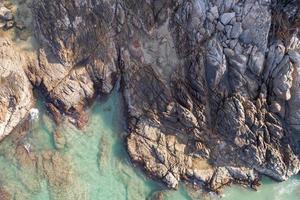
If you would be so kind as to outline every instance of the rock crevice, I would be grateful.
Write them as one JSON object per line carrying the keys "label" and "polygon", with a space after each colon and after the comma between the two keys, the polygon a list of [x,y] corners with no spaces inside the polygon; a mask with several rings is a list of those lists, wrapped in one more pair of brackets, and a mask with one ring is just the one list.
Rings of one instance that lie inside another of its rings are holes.
{"label": "rock crevice", "polygon": [[256,188],[261,173],[280,181],[298,173],[300,169],[299,153],[297,149],[299,141],[295,140],[294,136],[300,128],[299,79],[300,54],[299,15],[299,2],[295,0],[286,4],[282,1],[260,0],[242,1],[168,0],[164,1],[148,0],[121,1],[109,0],[82,0],[64,1],[33,0],[33,15],[36,36],[39,41],[38,60],[27,68],[26,73],[32,84],[44,91],[49,109],[57,122],[64,116],[70,116],[78,127],[83,127],[87,120],[84,110],[93,100],[96,95],[106,95],[110,93],[118,79],[121,79],[121,90],[127,113],[128,135],[126,139],[127,150],[133,161],[141,165],[150,175],[163,181],[171,188],[177,188],[179,181],[186,181],[216,191],[231,183],[241,183]]}

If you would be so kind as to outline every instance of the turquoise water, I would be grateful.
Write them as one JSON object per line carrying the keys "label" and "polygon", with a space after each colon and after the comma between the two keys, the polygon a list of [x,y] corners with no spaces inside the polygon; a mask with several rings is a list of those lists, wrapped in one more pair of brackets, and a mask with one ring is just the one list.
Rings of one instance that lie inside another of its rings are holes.
{"label": "turquoise water", "polygon": [[254,192],[245,188],[234,186],[226,190],[224,198],[221,199],[224,200],[241,200],[239,199],[248,200],[282,200],[299,200],[300,198],[300,177],[294,177],[285,182],[277,183],[268,178],[263,178],[262,184],[263,184],[261,188],[256,192]]}
{"label": "turquoise water", "polygon": [[[214,195],[206,194],[188,188],[182,184],[178,191],[167,191],[163,185],[144,176],[142,172],[131,165],[123,143],[124,136],[121,130],[124,125],[119,94],[115,90],[109,98],[97,101],[90,110],[90,120],[88,126],[83,130],[78,130],[67,122],[57,127],[45,112],[41,101],[37,105],[40,111],[39,119],[35,121],[29,131],[23,132],[19,131],[11,135],[0,144],[0,187],[9,192],[15,200],[111,200],[138,200],[147,199],[161,189],[166,200],[217,199]],[[294,178],[284,183],[276,183],[264,178],[262,188],[257,192],[236,186],[226,189],[223,200],[253,200],[295,200],[300,198],[300,178]],[[55,140],[54,134],[58,136]]]}

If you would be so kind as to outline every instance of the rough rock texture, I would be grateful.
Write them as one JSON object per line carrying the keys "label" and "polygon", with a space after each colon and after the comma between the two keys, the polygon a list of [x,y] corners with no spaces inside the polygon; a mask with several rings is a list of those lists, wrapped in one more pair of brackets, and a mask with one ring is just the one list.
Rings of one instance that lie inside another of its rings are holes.
{"label": "rough rock texture", "polygon": [[3,3],[3,1],[0,1],[0,28],[9,29],[13,27],[14,25],[14,17],[12,11],[6,7]]}
{"label": "rough rock texture", "polygon": [[6,136],[25,118],[33,104],[32,87],[24,71],[28,64],[28,60],[25,55],[20,53],[17,47],[13,45],[12,41],[8,40],[4,38],[0,38],[0,140]]}
{"label": "rough rock texture", "polygon": [[0,199],[3,200],[11,200],[12,198],[10,194],[2,188],[0,188]]}
{"label": "rough rock texture", "polygon": [[[35,33],[41,45],[38,51],[38,60],[36,64],[31,66],[28,71],[28,75],[34,86],[39,88],[46,94],[49,106],[53,105],[51,111],[56,110],[71,115],[77,122],[77,126],[82,127],[86,121],[84,114],[84,109],[91,101],[95,97],[96,93],[107,94],[111,91],[116,81],[116,68],[115,64],[116,56],[116,49],[111,38],[110,24],[112,9],[108,3],[94,4],[92,7],[88,1],[34,1],[33,4],[34,19],[36,24],[36,29]],[[57,118],[59,118],[56,111],[51,113]]]}
{"label": "rough rock texture", "polygon": [[[288,121],[299,122],[297,104],[299,100],[296,95],[298,90],[297,77],[299,53],[297,29],[284,38],[276,34],[283,31],[275,15],[279,12],[286,21],[296,21],[297,17],[287,19],[283,10],[278,11],[271,7],[270,1],[225,1],[212,1],[192,0],[194,1],[172,2],[161,5],[157,1],[145,2],[142,7],[148,7],[154,10],[141,13],[154,21],[150,23],[143,23],[142,27],[149,31],[145,33],[137,28],[131,29],[133,42],[121,49],[120,56],[122,60],[120,66],[122,77],[124,99],[128,110],[129,135],[127,139],[128,152],[133,160],[140,164],[152,175],[164,181],[170,188],[176,188],[180,180],[192,181],[197,184],[205,183],[208,188],[215,191],[232,182],[236,182],[254,187],[258,184],[259,174],[264,174],[281,181],[299,172],[300,164],[292,134],[296,124],[292,124]],[[169,54],[168,59],[173,60],[172,66],[161,66],[165,58],[160,54],[156,54],[157,61],[149,63],[144,58],[149,56],[144,49],[148,43],[156,43],[157,40],[169,43],[164,51],[175,47],[177,54]],[[134,8],[124,2],[122,6],[126,13],[136,13],[126,17],[144,19],[137,11],[130,12]],[[123,33],[130,28],[130,22],[121,26]],[[171,73],[166,74],[160,68],[170,69]],[[163,20],[157,21],[156,15],[164,16]],[[155,6],[162,8],[156,14]],[[141,45],[134,49],[135,45],[136,41]],[[161,32],[163,26],[169,27]],[[276,4],[279,8],[285,6]],[[140,57],[135,55],[140,51]]]}
{"label": "rough rock texture", "polygon": [[253,187],[257,187],[260,174],[267,175],[277,180],[282,181],[299,172],[300,166],[297,138],[297,133],[300,129],[300,45],[298,29],[300,25],[299,1],[253,0],[210,0],[167,0],[163,1],[153,0],[71,0],[34,0],[32,5],[36,36],[39,41],[38,59],[28,67],[27,75],[34,86],[40,89],[47,98],[47,106],[58,123],[65,114],[72,117],[78,126],[82,127],[87,120],[83,111],[96,94],[109,94],[119,77],[121,81],[121,88],[127,112],[128,134],[126,141],[128,151],[133,161],[143,167],[150,175],[163,181],[171,188],[176,188],[179,182],[183,180],[217,191],[225,185],[235,182]]}

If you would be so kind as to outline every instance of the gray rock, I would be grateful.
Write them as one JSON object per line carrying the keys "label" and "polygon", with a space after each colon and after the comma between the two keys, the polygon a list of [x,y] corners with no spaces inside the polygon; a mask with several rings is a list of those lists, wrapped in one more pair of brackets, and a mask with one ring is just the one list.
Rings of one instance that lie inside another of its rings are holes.
{"label": "gray rock", "polygon": [[235,13],[233,12],[229,13],[225,13],[220,16],[220,20],[223,25],[226,25],[235,17]]}
{"label": "gray rock", "polygon": [[242,28],[242,24],[239,22],[238,22],[234,24],[231,31],[231,38],[237,39],[239,37],[243,30]]}
{"label": "gray rock", "polygon": [[226,25],[225,28],[226,36],[227,38],[231,38],[231,32],[233,27],[230,25]]}
{"label": "gray rock", "polygon": [[283,61],[274,71],[272,76],[274,77],[273,84],[273,90],[276,96],[281,99],[286,100],[290,100],[291,96],[290,90],[292,86],[293,78],[292,74],[294,69],[292,65],[287,59],[286,63],[284,59]]}
{"label": "gray rock", "polygon": [[224,2],[224,8],[225,12],[229,11],[235,3],[235,0],[228,0]]}
{"label": "gray rock", "polygon": [[226,70],[226,64],[225,59],[222,48],[220,44],[217,40],[211,40],[209,44],[208,43],[207,56],[207,61],[206,68],[207,66],[206,74],[206,78],[209,85],[212,88],[216,87],[220,82]]}
{"label": "gray rock", "polygon": [[282,108],[282,107],[278,102],[274,101],[273,103],[272,101],[271,107],[271,111],[274,113],[280,113],[280,112]]}
{"label": "gray rock", "polygon": [[290,51],[288,52],[290,60],[292,61],[297,73],[296,77],[295,77],[293,85],[291,89],[291,98],[289,102],[288,100],[288,111],[287,120],[290,125],[296,130],[298,131],[300,130],[300,126],[299,122],[300,118],[300,89],[298,86],[300,83],[300,78],[299,71],[298,71],[300,68],[300,52]]}
{"label": "gray rock", "polygon": [[260,76],[263,71],[265,58],[265,55],[259,51],[253,51],[250,56],[249,65],[250,70],[255,74],[255,75]]}
{"label": "gray rock", "polygon": [[219,17],[219,13],[218,8],[217,6],[214,6],[210,8],[210,12],[214,18],[215,19],[217,19]]}
{"label": "gray rock", "polygon": [[286,50],[285,46],[280,42],[275,44],[271,46],[270,46],[267,59],[266,62],[266,68],[264,78],[265,82],[268,77],[269,77],[272,72],[282,60],[285,54],[285,50]]}
{"label": "gray rock", "polygon": [[216,30],[223,31],[225,27],[222,23],[218,22],[216,28],[218,29]]}
{"label": "gray rock", "polygon": [[252,39],[253,39],[251,35],[252,34],[250,30],[246,30],[244,31],[243,31],[239,38],[241,42],[246,43],[244,44],[248,44],[252,43]]}
{"label": "gray rock", "polygon": [[[263,53],[267,47],[268,40],[268,36],[271,24],[271,15],[269,11],[267,9],[262,9],[262,7],[257,3],[246,2],[244,8],[244,12],[249,14],[247,14],[242,20],[242,26],[244,31],[241,35],[240,38],[243,43],[256,45]],[[247,8],[252,10],[248,13],[248,12]],[[263,8],[265,8],[268,6],[263,6]]]}
{"label": "gray rock", "polygon": [[238,44],[238,40],[230,40],[229,46],[231,49],[235,49],[236,45]]}
{"label": "gray rock", "polygon": [[225,53],[228,58],[229,62],[231,65],[233,67],[238,70],[241,74],[244,74],[247,67],[247,61],[248,61],[247,57],[241,54],[236,54],[233,50],[229,49],[226,49]]}

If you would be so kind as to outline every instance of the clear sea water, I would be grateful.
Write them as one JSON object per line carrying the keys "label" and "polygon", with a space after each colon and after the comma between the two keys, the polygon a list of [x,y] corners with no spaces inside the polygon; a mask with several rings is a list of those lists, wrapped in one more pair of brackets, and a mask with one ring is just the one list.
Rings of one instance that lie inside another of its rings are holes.
{"label": "clear sea water", "polygon": [[[124,124],[119,93],[115,90],[107,99],[97,101],[90,110],[90,121],[85,130],[78,130],[69,123],[63,124],[57,128],[45,112],[41,102],[36,105],[40,109],[39,119],[35,121],[32,128],[23,136],[17,133],[6,138],[0,145],[0,186],[7,191],[12,194],[13,199],[18,200],[130,200],[140,200],[147,199],[157,191],[163,190],[165,199],[170,200],[215,199],[220,198],[213,195],[205,195],[193,190],[182,184],[177,191],[167,191],[163,185],[146,177],[140,170],[132,165],[127,154],[123,143],[122,128]],[[295,177],[286,182],[277,183],[265,178],[259,191],[255,192],[245,188],[234,186],[226,189],[221,199],[228,200],[300,200],[300,178]],[[64,148],[57,148],[52,135],[57,130],[65,142]],[[30,150],[28,154],[24,145]]]}

